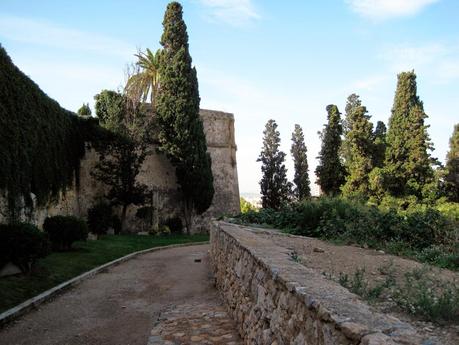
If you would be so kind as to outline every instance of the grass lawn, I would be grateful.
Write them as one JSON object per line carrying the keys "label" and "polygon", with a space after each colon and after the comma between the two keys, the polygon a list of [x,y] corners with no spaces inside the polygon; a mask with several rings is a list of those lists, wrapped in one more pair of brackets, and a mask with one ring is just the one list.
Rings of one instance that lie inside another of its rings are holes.
{"label": "grass lawn", "polygon": [[89,270],[105,263],[133,252],[149,248],[169,245],[173,244],[208,241],[208,235],[173,235],[165,237],[130,235],[107,235],[96,241],[77,242],[73,244],[74,249],[69,252],[55,252],[38,262],[35,272],[29,275],[19,275],[0,278],[0,313],[46,290]]}

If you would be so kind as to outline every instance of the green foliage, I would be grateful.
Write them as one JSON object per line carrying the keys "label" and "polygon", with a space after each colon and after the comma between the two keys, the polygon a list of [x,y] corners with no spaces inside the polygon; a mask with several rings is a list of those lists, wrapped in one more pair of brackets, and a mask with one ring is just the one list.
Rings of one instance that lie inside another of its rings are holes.
{"label": "green foliage", "polygon": [[427,117],[424,111],[423,104],[417,95],[416,74],[413,71],[409,72],[403,72],[398,75],[398,82],[392,110],[392,114],[389,120],[389,128],[387,134],[387,146],[385,162],[385,168],[388,177],[387,182],[387,189],[389,193],[396,196],[413,195],[420,197],[424,186],[432,180],[433,174],[432,164],[433,162],[429,152],[433,148],[427,133],[428,126],[424,124]]}
{"label": "green foliage", "polygon": [[107,233],[108,229],[113,226],[112,221],[113,223],[113,214],[111,206],[107,203],[103,201],[97,203],[92,207],[88,209],[87,223],[89,231],[99,236]]}
{"label": "green foliage", "polygon": [[24,223],[16,223],[14,224],[0,224],[0,268],[2,268],[6,263],[11,262],[19,267],[24,274],[30,272],[37,260],[48,255],[50,251],[50,246],[47,238],[35,225]]}
{"label": "green foliage", "polygon": [[43,229],[48,235],[54,250],[61,251],[66,251],[71,250],[72,244],[76,241],[86,240],[88,233],[88,228],[85,221],[72,216],[55,216],[51,217],[47,217],[43,225]]}
{"label": "green foliage", "polygon": [[425,274],[425,270],[415,270],[405,275],[405,282],[403,287],[399,288],[394,297],[395,301],[401,308],[410,313],[422,316],[429,321],[438,321],[457,322],[459,315],[459,287],[451,283],[441,283]]}
{"label": "green foliage", "polygon": [[136,180],[148,151],[148,132],[150,123],[141,109],[128,102],[125,96],[113,91],[104,90],[95,97],[96,101],[95,107],[102,126],[116,133],[114,137],[104,143],[97,148],[100,155],[99,160],[91,174],[95,178],[108,186],[108,191],[105,196],[110,202],[112,206],[121,206],[121,229],[124,231],[127,208],[132,204],[139,205],[144,203],[147,191],[147,187]]}
{"label": "green foliage", "polygon": [[459,202],[459,124],[456,124],[452,135],[450,139],[450,149],[447,155],[446,169],[447,173],[446,177],[447,189],[449,196],[450,200],[454,202]]}
{"label": "green foliage", "polygon": [[116,133],[124,133],[124,123],[126,104],[126,100],[124,96],[119,93],[115,91],[109,90],[102,90],[100,93],[94,96],[95,102],[95,106],[96,114],[99,120],[100,125],[109,130]]}
{"label": "green foliage", "polygon": [[161,84],[156,103],[159,147],[159,151],[165,154],[176,169],[176,177],[184,198],[184,212],[187,230],[190,231],[192,224],[192,218],[195,213],[201,214],[207,210],[211,204],[214,194],[213,179],[210,155],[207,151],[207,146],[202,121],[199,115],[199,105],[200,101],[196,69],[192,65],[192,61],[188,48],[188,38],[186,26],[183,20],[182,6],[176,2],[172,2],[167,7],[163,23],[164,31],[160,41],[163,47],[160,69]]}
{"label": "green foliage", "polygon": [[323,193],[330,196],[339,194],[340,188],[344,182],[345,176],[345,169],[340,159],[341,141],[341,136],[343,131],[341,121],[340,113],[336,105],[328,105],[326,108],[328,115],[328,121],[320,135],[322,142],[321,150],[318,157],[319,163],[315,171],[317,178],[317,182],[320,186]]}
{"label": "green foliage", "polygon": [[80,161],[85,152],[85,145],[86,133],[80,128],[89,125],[72,113],[60,107],[58,103],[47,96],[37,85],[15,66],[4,49],[0,45],[0,186],[0,190],[7,190],[9,217],[11,221],[19,219],[19,209],[25,205],[32,206],[31,192],[35,195],[38,205],[42,205],[68,187],[72,185],[78,175]]}
{"label": "green foliage", "polygon": [[304,140],[304,136],[302,128],[297,124],[295,124],[295,128],[292,134],[292,140],[291,153],[293,158],[294,164],[294,177],[293,181],[295,185],[294,194],[298,201],[311,196],[310,189],[310,182],[308,172],[307,149]]}
{"label": "green foliage", "polygon": [[156,112],[156,99],[159,89],[160,78],[159,73],[161,55],[161,51],[159,50],[155,53],[151,52],[147,47],[146,52],[140,52],[135,55],[138,59],[136,66],[140,69],[134,72],[129,78],[125,87],[125,92],[128,97],[136,102],[146,102],[149,95],[153,114]]}
{"label": "green foliage", "polygon": [[[345,167],[347,171],[346,181],[342,189],[343,195],[347,197],[367,197],[370,190],[369,174],[372,170],[374,160],[373,155],[375,150],[373,139],[373,126],[369,119],[371,118],[367,113],[366,107],[362,106],[358,96],[354,94],[348,97],[348,104],[346,107],[346,115],[348,126],[343,145],[346,149]],[[353,99],[358,105],[351,106],[350,103]]]}
{"label": "green foliage", "polygon": [[262,163],[261,169],[262,171],[262,178],[260,182],[263,208],[279,209],[284,203],[288,202],[291,194],[291,183],[287,180],[285,163],[285,153],[279,150],[280,144],[280,134],[277,130],[277,125],[275,121],[271,119],[265,125],[262,150],[257,161]]}
{"label": "green foliage", "polygon": [[[413,205],[403,210],[397,211],[394,207],[380,208],[341,198],[329,198],[324,197],[284,207],[277,211],[270,209],[263,209],[258,212],[247,212],[236,217],[237,221],[242,223],[263,224],[287,230],[298,235],[311,236],[331,240],[339,240],[346,243],[355,243],[376,248],[387,249],[396,254],[415,256],[417,259],[453,269],[459,269],[457,258],[459,254],[459,249],[457,245],[458,231],[450,219],[432,207]],[[432,246],[442,250],[442,254],[428,252],[433,250]]]}
{"label": "green foliage", "polygon": [[378,121],[375,130],[373,134],[373,145],[374,149],[373,156],[373,166],[381,168],[384,164],[385,154],[387,145],[386,142],[386,135],[387,130],[385,125],[383,121]]}
{"label": "green foliage", "polygon": [[77,113],[79,116],[86,117],[90,117],[92,113],[90,107],[89,108],[89,103],[83,103],[83,105],[78,109]]}
{"label": "green foliage", "polygon": [[240,205],[241,213],[245,213],[253,211],[257,211],[258,208],[254,205],[242,197],[240,197]]}

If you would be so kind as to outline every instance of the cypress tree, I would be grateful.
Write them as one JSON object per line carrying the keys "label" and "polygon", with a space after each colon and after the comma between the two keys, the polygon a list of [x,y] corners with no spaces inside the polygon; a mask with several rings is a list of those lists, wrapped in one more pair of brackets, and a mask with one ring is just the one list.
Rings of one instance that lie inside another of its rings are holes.
{"label": "cypress tree", "polygon": [[446,168],[446,181],[448,193],[451,201],[455,202],[459,202],[459,124],[454,125],[454,130],[449,143],[450,149],[447,155]]}
{"label": "cypress tree", "polygon": [[419,98],[417,94],[416,76],[413,70],[409,72],[404,72],[398,75],[398,82],[392,110],[392,114],[389,120],[389,128],[387,134],[387,147],[385,161],[387,179],[387,183],[386,187],[391,194],[396,196],[411,195],[420,196],[424,186],[433,179],[432,159],[428,151],[433,149],[427,130],[428,126],[424,122],[427,117],[424,111],[422,102]]}
{"label": "cypress tree", "polygon": [[[353,115],[358,107],[362,105],[359,95],[354,93],[348,96],[345,108],[345,116],[343,120],[343,133],[345,139],[348,132],[352,130],[353,124]],[[348,144],[348,141],[344,140],[341,147],[341,152],[344,162],[349,161],[351,153],[350,152],[351,149]]]}
{"label": "cypress tree", "polygon": [[293,158],[294,164],[294,179],[293,179],[295,186],[294,192],[294,196],[299,200],[310,197],[310,182],[308,174],[307,149],[304,140],[304,136],[303,131],[300,125],[295,124],[295,128],[292,134],[292,140],[291,153]]}
{"label": "cypress tree", "polygon": [[352,196],[361,196],[368,197],[369,185],[368,175],[373,168],[373,154],[374,150],[373,143],[373,124],[369,121],[370,117],[367,113],[366,107],[359,105],[352,108],[352,111],[348,114],[351,126],[345,136],[344,142],[348,150],[348,156],[345,162],[345,166],[347,171],[346,182],[342,189],[344,195],[349,197]]}
{"label": "cypress tree", "polygon": [[260,183],[262,198],[262,207],[265,208],[279,209],[284,203],[288,201],[291,193],[291,185],[288,181],[286,176],[287,170],[284,163],[286,154],[279,150],[280,144],[280,135],[275,121],[270,119],[265,126],[263,142],[263,148],[257,161],[262,163],[262,179]]}
{"label": "cypress tree", "polygon": [[385,125],[383,121],[378,121],[375,130],[373,134],[373,143],[374,147],[373,160],[373,165],[380,168],[383,167],[384,163],[386,147],[386,134],[387,130]]}
{"label": "cypress tree", "polygon": [[160,67],[161,85],[157,100],[157,115],[159,151],[165,154],[176,169],[177,181],[183,194],[184,208],[184,216],[188,233],[192,225],[192,219],[195,214],[201,214],[208,209],[211,204],[214,195],[213,178],[211,167],[211,158],[207,151],[207,146],[202,121],[199,115],[199,107],[200,101],[196,69],[192,65],[192,60],[189,53],[187,28],[183,18],[182,6],[177,2],[172,2],[167,6],[163,23],[164,31],[161,38],[161,44],[163,48]]}
{"label": "cypress tree", "polygon": [[341,185],[344,183],[345,177],[345,169],[340,159],[339,153],[341,148],[341,137],[343,130],[341,120],[341,115],[336,105],[328,105],[326,108],[328,115],[328,122],[324,127],[323,131],[319,132],[322,142],[321,150],[318,157],[319,163],[315,171],[317,177],[317,181],[320,186],[323,193],[327,195],[335,195],[339,194]]}

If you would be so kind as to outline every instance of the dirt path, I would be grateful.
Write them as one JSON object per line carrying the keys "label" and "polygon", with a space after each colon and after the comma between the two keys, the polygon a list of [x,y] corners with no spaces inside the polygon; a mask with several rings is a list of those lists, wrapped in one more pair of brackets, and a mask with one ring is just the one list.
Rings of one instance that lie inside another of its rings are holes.
{"label": "dirt path", "polygon": [[[164,250],[143,255],[126,262],[97,275],[15,322],[0,330],[0,345],[49,345],[53,344],[66,345],[84,344],[89,345],[139,345],[168,343],[158,334],[158,327],[165,323],[169,325],[171,310],[179,314],[182,306],[186,306],[187,313],[192,314],[193,305],[198,312],[205,308],[211,317],[212,311],[216,311],[220,317],[217,328],[205,326],[219,332],[207,336],[221,336],[221,342],[216,338],[215,344],[227,344],[230,339],[235,344],[239,343],[234,325],[225,312],[217,293],[212,284],[208,261],[209,245],[200,245]],[[180,333],[183,340],[188,334],[190,339],[206,339],[205,331],[200,332],[199,321],[194,319],[194,334]],[[206,325],[210,322],[204,314],[202,322]]]}

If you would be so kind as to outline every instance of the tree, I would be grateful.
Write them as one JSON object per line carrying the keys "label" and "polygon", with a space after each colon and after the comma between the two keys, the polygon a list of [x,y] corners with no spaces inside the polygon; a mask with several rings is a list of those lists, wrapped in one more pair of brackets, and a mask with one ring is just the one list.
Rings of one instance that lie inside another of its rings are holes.
{"label": "tree", "polygon": [[291,184],[287,179],[287,170],[284,163],[286,154],[279,150],[280,144],[280,134],[277,130],[277,125],[275,121],[270,119],[265,126],[262,151],[261,152],[257,162],[261,162],[262,178],[260,183],[262,198],[262,207],[264,208],[279,209],[284,203],[288,202],[291,194]]}
{"label": "tree", "polygon": [[199,115],[199,107],[200,101],[196,69],[192,65],[192,61],[188,48],[188,36],[186,26],[183,20],[182,6],[176,2],[171,2],[167,7],[163,23],[164,30],[161,41],[163,48],[159,73],[161,77],[161,85],[157,99],[157,116],[159,151],[165,154],[176,169],[177,181],[183,194],[184,214],[187,231],[191,231],[193,215],[205,212],[211,204],[214,195],[213,178],[211,167],[211,160],[207,147],[202,121]]}
{"label": "tree", "polygon": [[[354,93],[348,96],[345,108],[345,116],[343,120],[343,134],[346,139],[346,137],[348,132],[352,130],[353,124],[353,117],[356,109],[362,105],[359,95]],[[350,149],[348,141],[344,140],[341,146],[341,153],[343,158],[345,162],[350,159]]]}
{"label": "tree", "polygon": [[432,159],[429,152],[433,149],[427,130],[428,126],[424,122],[427,117],[424,111],[422,102],[417,95],[416,74],[412,71],[410,72],[403,72],[398,75],[398,82],[392,110],[392,114],[389,120],[389,128],[387,134],[387,146],[385,160],[385,168],[387,176],[387,183],[386,188],[393,196],[415,195],[420,197],[422,193],[422,188],[433,179]]}
{"label": "tree", "polygon": [[131,108],[123,95],[113,91],[105,90],[95,97],[96,101],[95,107],[97,115],[102,125],[116,134],[97,148],[100,155],[99,161],[91,173],[95,178],[109,187],[106,196],[112,206],[121,206],[121,230],[125,231],[125,222],[128,207],[132,204],[140,205],[145,202],[147,187],[136,180],[144,160],[148,153],[147,144],[142,133],[144,129],[143,123],[139,124],[133,119],[142,117],[137,109]]}
{"label": "tree", "polygon": [[341,121],[340,113],[336,105],[328,105],[326,108],[328,115],[328,122],[324,127],[323,131],[319,133],[322,143],[321,150],[318,157],[319,163],[315,171],[317,177],[317,181],[320,186],[323,193],[327,195],[335,195],[339,194],[341,185],[344,183],[345,175],[345,170],[340,158],[339,154],[341,147],[341,136],[343,131]]}
{"label": "tree", "polygon": [[295,185],[294,194],[297,199],[301,200],[305,198],[310,197],[310,182],[308,172],[307,149],[304,140],[304,136],[302,128],[297,124],[295,124],[295,128],[292,134],[292,140],[291,153],[293,158],[294,164],[294,177],[293,181]]}
{"label": "tree", "polygon": [[348,150],[347,154],[348,156],[345,162],[345,167],[347,171],[346,181],[342,189],[343,195],[348,197],[357,196],[367,197],[369,190],[369,174],[373,168],[373,155],[374,151],[373,140],[373,124],[369,121],[370,117],[367,113],[366,107],[359,105],[354,107],[347,115],[351,127],[347,131],[344,142]]}
{"label": "tree", "polygon": [[161,52],[159,49],[156,53],[152,53],[147,47],[146,52],[140,52],[134,55],[139,59],[136,63],[138,70],[129,77],[125,87],[125,92],[127,96],[137,102],[146,102],[149,95],[153,114],[156,112],[156,99],[159,89],[159,73]]}
{"label": "tree", "polygon": [[89,108],[89,103],[83,103],[83,105],[78,109],[77,113],[79,116],[86,117],[90,117],[92,113],[90,107]]}
{"label": "tree", "polygon": [[449,143],[450,149],[447,155],[446,164],[446,176],[445,180],[447,185],[448,194],[450,195],[450,200],[454,202],[459,202],[459,124],[454,125],[454,130]]}
{"label": "tree", "polygon": [[378,121],[374,132],[373,133],[373,143],[374,147],[373,160],[373,165],[376,167],[382,168],[384,164],[385,155],[386,147],[386,134],[387,130],[385,125],[383,121]]}

